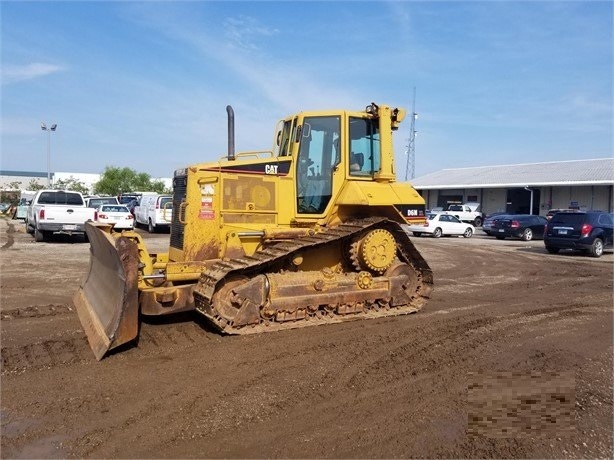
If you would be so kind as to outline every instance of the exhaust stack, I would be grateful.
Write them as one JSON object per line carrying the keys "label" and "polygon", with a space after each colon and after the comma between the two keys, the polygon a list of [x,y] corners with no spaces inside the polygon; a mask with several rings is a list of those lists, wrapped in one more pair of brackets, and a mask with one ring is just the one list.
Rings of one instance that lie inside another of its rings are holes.
{"label": "exhaust stack", "polygon": [[234,125],[234,112],[232,106],[228,105],[226,108],[228,117],[228,153],[227,157],[229,161],[235,161],[235,148]]}

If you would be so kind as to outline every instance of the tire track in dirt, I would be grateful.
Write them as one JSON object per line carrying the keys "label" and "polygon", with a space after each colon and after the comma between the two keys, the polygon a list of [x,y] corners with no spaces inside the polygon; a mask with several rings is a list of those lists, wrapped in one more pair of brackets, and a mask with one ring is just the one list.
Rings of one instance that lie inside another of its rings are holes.
{"label": "tire track in dirt", "polygon": [[[555,330],[559,322],[566,321],[570,318],[585,319],[607,311],[605,309],[589,308],[580,302],[562,306],[542,308],[521,312],[512,312],[508,314],[474,319],[470,317],[447,327],[439,328],[436,336],[424,332],[419,337],[393,337],[379,348],[380,353],[371,353],[368,360],[360,359],[351,362],[336,378],[336,386],[365,389],[365,385],[370,381],[369,374],[386,375],[390,381],[399,381],[416,376],[419,372],[438,367],[457,366],[462,362],[469,360],[473,352],[488,343],[498,341],[502,331],[509,331],[508,334],[519,336],[531,329],[540,329],[537,324],[542,323]],[[416,367],[409,369],[401,364],[407,361],[415,362]],[[435,328],[438,322],[431,322],[427,328]],[[424,340],[425,336],[438,338]]]}
{"label": "tire track in dirt", "polygon": [[8,222],[7,225],[8,226],[6,232],[7,237],[7,241],[0,247],[0,250],[4,250],[9,249],[12,245],[13,247],[14,241],[15,227],[13,223]]}
{"label": "tire track in dirt", "polygon": [[0,313],[0,319],[4,321],[7,320],[13,320],[39,318],[64,314],[73,312],[73,306],[66,304],[50,304],[48,305],[37,305],[6,310]]}
{"label": "tire track in dirt", "polygon": [[3,346],[0,350],[2,361],[2,375],[17,373],[21,373],[64,365],[73,364],[91,359],[91,352],[87,343],[85,337],[73,337],[69,338],[48,339],[33,343],[21,346]]}

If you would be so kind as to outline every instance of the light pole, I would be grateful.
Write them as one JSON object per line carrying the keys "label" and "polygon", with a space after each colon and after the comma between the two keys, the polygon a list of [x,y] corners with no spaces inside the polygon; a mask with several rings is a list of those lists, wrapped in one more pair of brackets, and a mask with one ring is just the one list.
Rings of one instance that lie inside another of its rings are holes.
{"label": "light pole", "polygon": [[48,128],[44,122],[41,123],[41,128],[43,131],[47,131],[47,185],[48,189],[51,185],[50,174],[50,139],[51,131],[55,131],[57,127],[56,123],[53,124]]}

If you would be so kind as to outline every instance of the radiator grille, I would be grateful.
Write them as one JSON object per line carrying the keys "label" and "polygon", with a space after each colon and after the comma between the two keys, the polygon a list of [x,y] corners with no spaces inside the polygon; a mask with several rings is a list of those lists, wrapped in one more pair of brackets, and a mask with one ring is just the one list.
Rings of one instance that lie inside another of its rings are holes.
{"label": "radiator grille", "polygon": [[170,246],[183,251],[184,233],[184,225],[180,222],[185,220],[185,206],[182,206],[180,211],[181,204],[185,202],[186,198],[187,184],[187,177],[185,174],[180,176],[175,176],[173,182],[173,214],[171,226]]}

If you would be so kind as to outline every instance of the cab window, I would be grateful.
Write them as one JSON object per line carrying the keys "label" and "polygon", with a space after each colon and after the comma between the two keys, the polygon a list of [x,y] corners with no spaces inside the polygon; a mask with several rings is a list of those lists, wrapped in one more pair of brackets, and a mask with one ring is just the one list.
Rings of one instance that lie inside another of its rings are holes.
{"label": "cab window", "polygon": [[350,141],[349,150],[350,154],[349,161],[349,172],[351,176],[371,176],[380,170],[381,162],[380,141],[378,119],[371,119],[354,117],[350,117],[349,122],[349,133]]}
{"label": "cab window", "polygon": [[279,151],[278,156],[286,156],[290,155],[290,147],[291,131],[293,123],[290,119],[283,122],[283,126],[281,130],[278,135],[279,136],[278,141]]}

